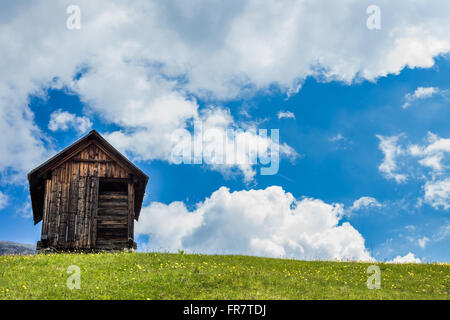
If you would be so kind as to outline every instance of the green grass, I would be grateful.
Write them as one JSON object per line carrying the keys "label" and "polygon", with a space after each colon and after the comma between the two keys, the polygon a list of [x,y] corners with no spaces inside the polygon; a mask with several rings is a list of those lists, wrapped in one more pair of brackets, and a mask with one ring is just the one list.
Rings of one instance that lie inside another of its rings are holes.
{"label": "green grass", "polygon": [[[345,262],[305,261],[238,256],[217,256],[155,253],[102,253],[98,254],[54,254],[30,256],[0,256],[0,299],[449,299],[450,287],[450,264],[395,264],[377,263],[381,270],[381,289],[368,289],[366,283],[368,276],[366,272],[369,263]],[[66,285],[68,275],[67,268],[71,265],[78,265],[81,270],[81,289],[69,290]]]}

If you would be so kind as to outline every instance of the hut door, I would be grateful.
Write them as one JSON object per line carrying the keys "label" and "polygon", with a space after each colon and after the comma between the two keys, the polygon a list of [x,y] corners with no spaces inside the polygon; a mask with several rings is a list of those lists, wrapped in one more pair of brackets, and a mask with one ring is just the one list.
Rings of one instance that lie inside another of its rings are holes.
{"label": "hut door", "polygon": [[128,185],[127,181],[115,179],[100,179],[99,184],[97,220],[96,248],[103,249],[117,249],[126,248],[128,241]]}

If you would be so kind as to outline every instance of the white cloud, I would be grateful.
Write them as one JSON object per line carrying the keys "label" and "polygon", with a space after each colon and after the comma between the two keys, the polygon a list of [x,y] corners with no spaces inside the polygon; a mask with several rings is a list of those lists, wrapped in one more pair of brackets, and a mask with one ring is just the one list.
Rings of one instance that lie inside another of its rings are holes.
{"label": "white cloud", "polygon": [[413,93],[409,93],[405,95],[405,100],[407,101],[403,104],[402,108],[405,109],[409,107],[415,100],[420,100],[429,98],[436,94],[440,92],[439,88],[433,87],[418,87]]}
{"label": "white cloud", "polygon": [[347,139],[340,133],[337,134],[337,135],[329,139],[329,141],[333,142],[337,142]]}
{"label": "white cloud", "polygon": [[55,111],[50,115],[50,119],[48,127],[51,131],[57,131],[59,130],[66,131],[70,128],[75,129],[79,134],[84,133],[92,128],[92,123],[89,118],[84,116],[80,117],[73,114],[69,112],[59,109]]}
{"label": "white cloud", "polygon": [[379,148],[380,148],[384,155],[383,162],[380,164],[379,169],[388,179],[394,179],[398,183],[405,182],[407,178],[406,174],[401,174],[396,172],[398,168],[397,163],[397,158],[405,152],[398,144],[399,136],[393,136],[387,137],[379,135],[376,135],[380,142]]}
{"label": "white cloud", "polygon": [[188,210],[183,202],[174,202],[168,205],[160,203],[153,203],[142,209],[140,220],[136,225],[136,235],[149,235],[149,241],[146,248],[158,250],[165,249],[173,251],[180,249],[201,253],[242,254],[275,257],[291,257],[301,259],[332,259],[371,260],[371,256],[365,247],[363,236],[347,222],[339,223],[343,213],[342,205],[325,203],[321,200],[306,198],[296,200],[293,195],[276,186],[260,190],[238,191],[230,192],[228,188],[222,187],[196,206],[194,210]]}
{"label": "white cloud", "polygon": [[416,145],[411,145],[408,150],[411,155],[417,157],[421,158],[419,161],[420,164],[431,169],[435,175],[439,175],[446,172],[444,171],[449,168],[450,140],[449,138],[441,138],[434,134],[430,132],[428,134],[428,145],[424,146]]}
{"label": "white cloud", "polygon": [[137,235],[142,234],[146,234],[151,235],[148,246],[158,250],[163,249],[179,249],[183,248],[182,239],[191,234],[194,230],[200,226],[203,220],[203,215],[199,213],[189,211],[183,202],[173,202],[167,205],[157,202],[153,202],[148,206],[143,208],[140,217],[139,221],[136,225],[136,231]]}
{"label": "white cloud", "polygon": [[431,240],[427,237],[425,236],[417,240],[417,244],[422,248],[425,248],[426,244]]}
{"label": "white cloud", "polygon": [[278,119],[295,119],[295,114],[293,112],[289,111],[279,111],[277,117],[278,115]]}
{"label": "white cloud", "polygon": [[0,210],[4,209],[7,206],[8,202],[8,196],[2,192],[0,190]]}
{"label": "white cloud", "polygon": [[342,134],[341,133],[337,133],[337,134],[329,138],[328,137],[328,141],[332,143],[335,150],[346,150],[352,146],[353,145],[353,141]]}
{"label": "white cloud", "polygon": [[405,145],[405,143],[399,141],[400,136],[393,136],[387,137],[376,135],[380,140],[380,148],[384,154],[383,162],[380,164],[379,169],[388,179],[393,179],[398,183],[406,181],[407,177],[424,181],[423,187],[425,196],[417,201],[419,206],[424,202],[436,208],[450,209],[450,178],[448,177],[450,166],[450,138],[441,138],[429,131],[427,141],[424,145],[414,144]]}
{"label": "white cloud", "polygon": [[50,153],[49,147],[45,147],[45,143],[46,139],[38,127],[34,124],[33,115],[26,105],[26,99],[20,100],[10,96],[2,96],[0,84],[0,129],[2,136],[0,146],[0,174],[3,183],[22,183],[25,181],[26,173],[34,167],[46,159]]}
{"label": "white cloud", "polygon": [[434,87],[418,87],[411,96],[415,99],[423,99],[428,98],[437,93],[440,91],[438,88]]}
{"label": "white cloud", "polygon": [[27,199],[23,207],[21,208],[17,211],[18,215],[22,217],[23,218],[32,218],[33,216],[31,201],[31,200],[30,196],[27,196]]}
{"label": "white cloud", "polygon": [[[260,152],[270,152],[272,147],[276,146],[281,157],[293,160],[298,156],[297,152],[285,143],[276,143],[272,144],[270,134],[266,137],[259,135],[256,130],[245,130],[234,121],[229,110],[217,107],[211,107],[201,112],[194,110],[194,119],[201,122],[204,140],[202,144],[203,152],[202,163],[228,176],[238,171],[242,174],[246,182],[251,182],[256,174],[255,165],[250,159],[250,155]],[[156,124],[154,129],[149,128],[143,129],[130,133],[119,131],[106,134],[107,139],[120,150],[127,152],[137,159],[144,160],[162,159],[172,162],[172,152],[176,146],[187,144],[190,151],[193,144],[192,137],[187,141],[178,142],[173,140],[172,133],[177,129],[177,125],[184,126],[185,119],[176,125],[169,125],[165,128]],[[219,149],[225,156],[235,155],[234,160],[226,163],[220,159],[218,154],[208,157],[208,151]],[[224,141],[224,135],[227,129],[233,129],[236,138]],[[247,144],[233,143],[237,141],[242,141],[244,138]],[[153,139],[156,135],[160,139]]]}
{"label": "white cloud", "polygon": [[450,177],[442,180],[432,181],[427,181],[424,187],[425,193],[424,198],[425,202],[437,209],[441,207],[446,210],[450,209]]}
{"label": "white cloud", "polygon": [[433,240],[436,241],[441,241],[445,239],[450,236],[450,223],[447,223],[447,224],[440,227],[439,230],[434,236]]}
{"label": "white cloud", "polygon": [[373,207],[379,207],[383,206],[374,198],[365,196],[367,197],[362,197],[354,201],[353,205],[350,208],[351,211],[356,211],[364,208]]}
{"label": "white cloud", "polygon": [[402,257],[403,256],[397,256],[397,257],[390,261],[387,262],[390,263],[421,263],[421,260],[414,255],[413,253],[409,252],[408,254]]}

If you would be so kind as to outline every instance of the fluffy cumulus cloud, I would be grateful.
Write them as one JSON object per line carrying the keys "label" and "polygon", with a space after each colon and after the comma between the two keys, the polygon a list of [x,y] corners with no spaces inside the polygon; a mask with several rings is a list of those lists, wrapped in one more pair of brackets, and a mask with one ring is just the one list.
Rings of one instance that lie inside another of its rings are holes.
{"label": "fluffy cumulus cloud", "polygon": [[56,131],[60,130],[65,131],[69,130],[71,128],[75,130],[80,133],[84,133],[92,128],[92,123],[89,118],[84,116],[80,117],[73,114],[69,112],[59,109],[55,111],[50,115],[50,119],[48,127],[51,131]]}
{"label": "fluffy cumulus cloud", "polygon": [[414,253],[409,252],[407,255],[403,256],[398,256],[392,260],[390,261],[387,262],[389,263],[421,263],[421,259],[416,257],[414,254]]}
{"label": "fluffy cumulus cloud", "polygon": [[450,139],[440,137],[433,133],[429,132],[425,144],[413,144],[408,142],[404,136],[389,136],[391,137],[377,136],[380,140],[380,148],[384,154],[383,162],[380,164],[379,169],[388,179],[392,179],[399,183],[406,181],[409,178],[423,181],[424,196],[422,200],[435,208],[442,208],[446,210],[450,209],[450,180],[449,176],[450,162]]}
{"label": "fluffy cumulus cloud", "polygon": [[90,1],[76,1],[81,10],[81,30],[66,29],[66,10],[71,1],[10,2],[4,3],[0,15],[0,40],[2,44],[0,64],[0,127],[5,138],[0,148],[0,171],[23,173],[48,155],[48,144],[40,129],[35,125],[33,115],[28,106],[30,95],[44,95],[48,88],[65,88],[78,95],[88,111],[97,114],[104,120],[119,126],[119,130],[108,133],[114,142],[123,145],[137,140],[144,151],[126,150],[145,160],[167,159],[170,133],[176,128],[185,128],[191,120],[202,116],[196,99],[224,99],[240,97],[276,85],[288,95],[297,92],[306,76],[315,76],[324,81],[336,80],[347,82],[364,79],[371,80],[390,74],[397,74],[405,67],[432,67],[436,56],[448,52],[450,48],[449,21],[447,14],[450,2],[441,0],[431,7],[427,1],[416,1],[413,6],[407,1],[378,1],[382,19],[381,30],[369,30],[366,26],[368,2],[349,0],[332,3],[324,0],[316,1],[277,0],[211,1],[206,7],[203,2],[174,0],[156,2]]}
{"label": "fluffy cumulus cloud", "polygon": [[[34,122],[34,116],[27,106],[27,99],[19,94],[16,95],[9,90],[2,90],[2,85],[0,82],[0,128],[2,135],[0,146],[0,176],[4,182],[23,182],[26,171],[27,172],[47,158],[51,151],[47,143],[44,135]],[[6,175],[7,179],[3,180]]]}
{"label": "fluffy cumulus cloud", "polygon": [[167,205],[155,202],[142,209],[140,220],[136,225],[136,234],[150,236],[145,248],[156,250],[166,249],[173,250],[181,249],[193,252],[229,254],[242,254],[275,257],[289,257],[303,259],[331,259],[368,260],[372,259],[364,244],[364,239],[358,231],[347,222],[341,223],[344,208],[338,204],[329,204],[317,199],[305,198],[297,200],[292,195],[276,185],[265,189],[231,192],[228,188],[222,187],[202,202],[198,203],[194,209],[189,210],[183,202],[174,202]]}

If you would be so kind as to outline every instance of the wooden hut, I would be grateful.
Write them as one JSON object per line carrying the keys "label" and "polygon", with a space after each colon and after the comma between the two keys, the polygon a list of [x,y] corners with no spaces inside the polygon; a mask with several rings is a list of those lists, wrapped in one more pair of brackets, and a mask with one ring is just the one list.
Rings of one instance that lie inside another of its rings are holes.
{"label": "wooden hut", "polygon": [[38,250],[49,248],[55,250],[107,250],[136,249],[136,244],[134,240],[134,219],[138,220],[147,183],[148,177],[112,146],[98,133],[98,132],[94,130],[30,172],[28,176],[34,220],[34,225],[42,220],[42,228],[41,239],[37,244]]}

